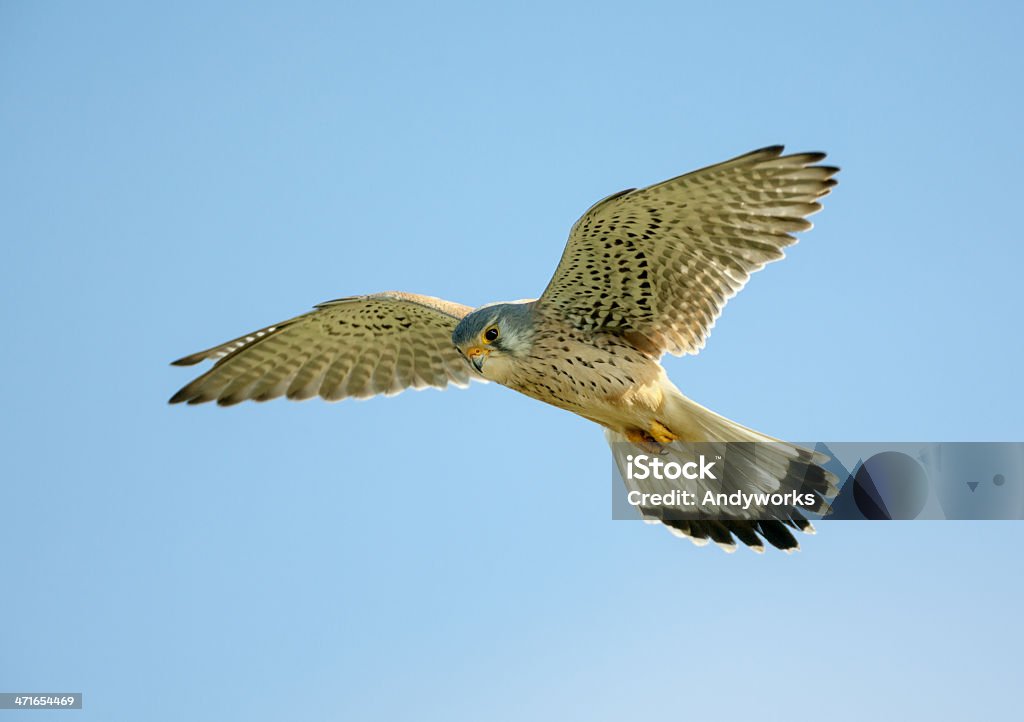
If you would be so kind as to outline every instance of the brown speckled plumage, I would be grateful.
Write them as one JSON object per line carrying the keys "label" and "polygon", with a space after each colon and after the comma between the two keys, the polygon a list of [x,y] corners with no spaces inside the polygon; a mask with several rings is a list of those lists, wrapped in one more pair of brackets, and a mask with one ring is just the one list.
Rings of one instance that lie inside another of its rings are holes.
{"label": "brown speckled plumage", "polygon": [[[773,439],[721,417],[686,398],[668,379],[658,359],[664,354],[697,354],[726,303],[758,269],[784,256],[783,249],[796,241],[791,233],[811,228],[806,217],[820,210],[819,199],[830,192],[836,168],[817,164],[826,156],[820,153],[785,154],[775,145],[642,189],[619,192],[595,204],[574,225],[555,273],[540,299],[475,308],[428,297],[392,291],[324,303],[308,313],[176,361],[181,366],[212,359],[216,365],[172,396],[171,402],[234,404],[248,399],[263,401],[281,396],[300,400],[318,395],[328,400],[396,393],[410,387],[464,385],[472,378],[491,380],[605,426],[610,441],[671,451],[674,442],[765,442]],[[795,508],[781,519],[718,521],[680,517],[660,519],[671,529],[700,543],[712,541],[731,551],[738,540],[759,551],[764,541],[788,551],[798,547],[788,529],[810,531],[809,524]],[[749,466],[750,486],[784,482],[796,472],[805,475],[820,500],[832,492],[832,477],[820,467],[823,457],[782,443],[776,453]]]}
{"label": "brown speckled plumage", "polygon": [[175,361],[174,365],[193,365],[209,358],[217,362],[213,368],[177,392],[170,403],[186,402],[193,404],[214,401],[221,405],[232,405],[248,399],[264,401],[283,396],[299,401],[317,396],[333,401],[348,397],[364,398],[380,394],[394,394],[410,387],[444,387],[450,383],[466,386],[472,371],[451,344],[451,335],[457,324],[472,308],[431,297],[399,292],[386,292],[367,296],[346,298],[320,304],[314,311]]}

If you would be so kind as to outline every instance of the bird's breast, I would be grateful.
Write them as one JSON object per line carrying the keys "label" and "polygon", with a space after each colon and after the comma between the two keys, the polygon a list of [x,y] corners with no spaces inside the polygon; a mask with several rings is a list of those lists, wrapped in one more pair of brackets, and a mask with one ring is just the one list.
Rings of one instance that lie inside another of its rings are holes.
{"label": "bird's breast", "polygon": [[617,418],[633,409],[656,410],[662,404],[661,380],[665,374],[657,361],[631,347],[621,339],[611,336],[588,340],[579,339],[569,334],[552,334],[538,337],[528,354],[516,360],[515,366],[501,383],[534,398],[598,421],[610,416]]}

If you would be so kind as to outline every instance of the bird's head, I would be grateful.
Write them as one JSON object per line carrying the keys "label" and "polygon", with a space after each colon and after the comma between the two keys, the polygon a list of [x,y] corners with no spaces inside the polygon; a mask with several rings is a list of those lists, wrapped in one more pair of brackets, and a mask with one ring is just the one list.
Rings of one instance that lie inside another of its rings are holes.
{"label": "bird's head", "polygon": [[486,378],[500,383],[508,378],[516,360],[526,355],[531,347],[533,338],[532,303],[525,302],[495,304],[482,307],[465,316],[454,330],[452,340],[458,351],[467,358],[476,370]]}

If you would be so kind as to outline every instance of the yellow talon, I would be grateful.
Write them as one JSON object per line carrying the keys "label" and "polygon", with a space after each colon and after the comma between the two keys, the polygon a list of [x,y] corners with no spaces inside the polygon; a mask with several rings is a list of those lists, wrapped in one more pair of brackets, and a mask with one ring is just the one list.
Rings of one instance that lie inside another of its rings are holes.
{"label": "yellow talon", "polygon": [[663,444],[672,442],[679,439],[679,436],[674,433],[661,423],[655,420],[651,422],[650,431],[649,433],[651,438],[658,442]]}
{"label": "yellow talon", "polygon": [[647,433],[639,429],[631,429],[624,432],[626,439],[650,454],[660,455],[665,453],[664,447]]}
{"label": "yellow talon", "polygon": [[628,441],[634,443],[639,444],[647,442],[650,440],[647,434],[637,429],[630,429],[625,432],[625,436]]}

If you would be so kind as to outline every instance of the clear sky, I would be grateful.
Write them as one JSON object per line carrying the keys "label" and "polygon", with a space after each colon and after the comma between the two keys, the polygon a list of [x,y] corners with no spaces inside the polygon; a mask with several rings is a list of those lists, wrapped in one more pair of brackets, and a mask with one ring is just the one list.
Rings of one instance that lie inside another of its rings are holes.
{"label": "clear sky", "polygon": [[676,384],[698,401],[759,430],[788,439],[897,441],[1024,440],[1021,314],[1022,14],[1018,3],[301,3],[41,3],[0,1],[0,289],[4,330],[0,508],[0,691],[84,691],[83,719],[619,720],[654,714],[672,719],[959,719],[986,711],[1004,719],[1019,713],[1022,572],[1019,523],[825,523],[797,556],[698,549],[656,527],[611,519],[610,458],[598,427],[494,385],[352,402],[181,408],[164,402],[193,372],[168,366],[171,359],[294,315],[327,298],[388,289],[412,290],[472,304],[536,296],[549,278],[572,222],[594,201],[621,188],[647,184],[771,143],[826,152],[844,170],[813,231],[730,304],[701,356],[665,362]]}

